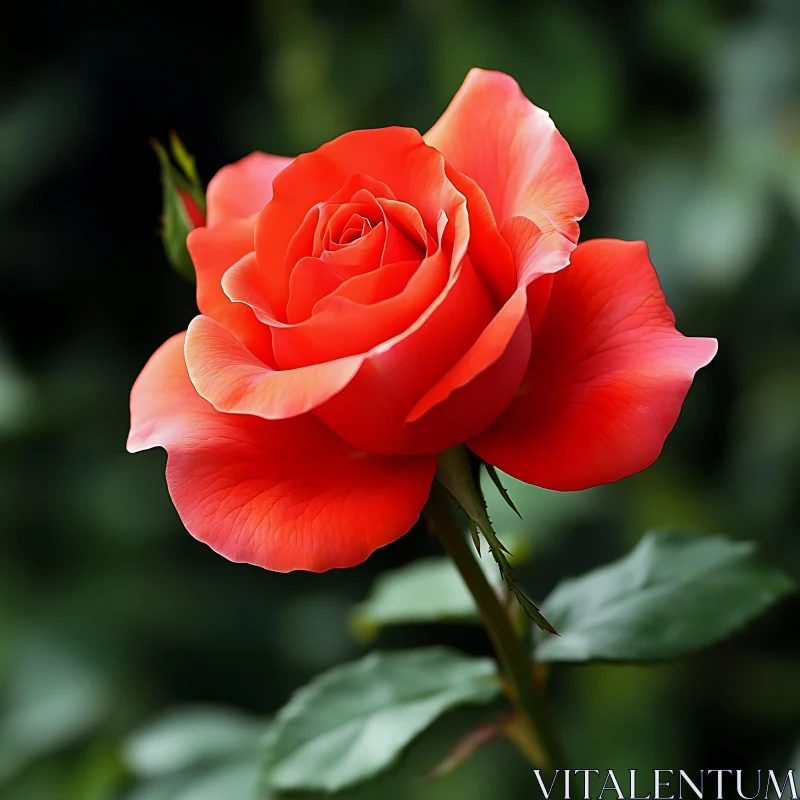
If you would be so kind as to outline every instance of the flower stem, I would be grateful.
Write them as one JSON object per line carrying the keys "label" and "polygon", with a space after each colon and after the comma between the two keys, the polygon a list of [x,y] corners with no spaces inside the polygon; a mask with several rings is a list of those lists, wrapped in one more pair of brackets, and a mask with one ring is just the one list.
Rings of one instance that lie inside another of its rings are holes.
{"label": "flower stem", "polygon": [[474,598],[484,625],[503,669],[511,685],[513,696],[521,711],[505,732],[523,754],[536,766],[549,771],[566,766],[566,760],[554,723],[544,697],[534,684],[532,661],[515,631],[511,619],[477,561],[453,514],[447,494],[441,486],[434,484],[430,498],[423,512],[431,533],[436,536],[455,563],[458,570]]}

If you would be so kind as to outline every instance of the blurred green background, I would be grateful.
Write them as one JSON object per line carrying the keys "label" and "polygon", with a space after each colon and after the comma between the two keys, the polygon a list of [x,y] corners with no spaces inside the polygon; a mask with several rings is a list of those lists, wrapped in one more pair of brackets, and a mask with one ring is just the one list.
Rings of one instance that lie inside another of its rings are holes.
{"label": "blurred green background", "polygon": [[[561,576],[579,573],[625,553],[648,527],[672,525],[759,541],[764,556],[800,579],[800,3],[795,0],[557,0],[498,3],[485,0],[408,0],[380,3],[274,0],[258,3],[109,5],[47,2],[4,9],[0,56],[0,542],[0,796],[9,800],[181,800],[246,799],[256,771],[255,744],[267,717],[317,671],[365,652],[348,631],[348,614],[378,572],[437,550],[420,528],[348,572],[278,575],[228,563],[184,532],[166,494],[162,451],[127,455],[128,389],[148,356],[166,337],[184,328],[194,312],[193,289],[168,269],[156,231],[161,195],[149,137],[179,131],[207,181],[219,167],[255,149],[292,155],[352,128],[400,124],[427,130],[474,65],[509,71],[532,100],[549,111],[577,155],[592,201],[581,235],[646,239],[683,333],[718,336],[721,354],[699,376],[660,461],[644,473],[609,487],[569,496],[513,486],[528,515],[520,527],[537,555],[520,577],[534,597],[543,597]],[[791,600],[724,645],[676,664],[650,668],[578,667],[554,670],[554,701],[576,768],[800,768],[800,602]],[[519,798],[534,796],[528,767],[510,748],[497,742],[439,784],[417,781],[454,743],[455,732],[478,712],[449,716],[414,747],[398,773],[358,797]],[[398,629],[381,635],[377,645],[388,648],[444,641],[473,653],[489,652],[480,630],[455,627]],[[179,713],[160,733],[152,720]]]}

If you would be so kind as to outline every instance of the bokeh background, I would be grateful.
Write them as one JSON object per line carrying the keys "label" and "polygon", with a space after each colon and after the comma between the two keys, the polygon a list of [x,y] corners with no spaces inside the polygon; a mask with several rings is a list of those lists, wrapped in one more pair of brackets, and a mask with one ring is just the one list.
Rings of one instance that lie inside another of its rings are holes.
{"label": "bokeh background", "polygon": [[[720,338],[720,357],[699,376],[659,463],[642,474],[602,489],[569,496],[513,486],[527,519],[516,527],[536,555],[520,579],[539,598],[563,576],[579,573],[625,553],[648,528],[668,525],[756,540],[766,557],[800,579],[800,5],[796,0],[517,0],[407,0],[377,3],[272,0],[211,5],[177,3],[8,5],[0,32],[0,737],[0,796],[9,800],[247,800],[257,767],[254,744],[267,719],[296,688],[322,669],[365,652],[348,628],[348,615],[379,572],[437,549],[420,528],[347,573],[275,575],[222,560],[184,532],[166,494],[162,451],[127,455],[128,389],[150,353],[194,315],[193,289],[168,268],[156,232],[161,199],[156,161],[147,140],[175,128],[196,156],[203,177],[256,148],[291,156],[352,128],[400,124],[427,130],[473,65],[503,69],[516,77],[531,100],[548,110],[578,156],[592,203],[581,234],[646,239],[683,332]],[[800,603],[791,599],[727,643],[673,665],[633,668],[598,666],[554,670],[553,699],[576,766],[608,768],[800,768]],[[534,796],[529,769],[507,745],[490,744],[470,763],[435,785],[417,779],[446,752],[470,713],[449,716],[408,753],[397,773],[357,797],[478,799]],[[382,634],[376,645],[387,648],[445,641],[474,653],[489,652],[479,628],[405,628]]]}

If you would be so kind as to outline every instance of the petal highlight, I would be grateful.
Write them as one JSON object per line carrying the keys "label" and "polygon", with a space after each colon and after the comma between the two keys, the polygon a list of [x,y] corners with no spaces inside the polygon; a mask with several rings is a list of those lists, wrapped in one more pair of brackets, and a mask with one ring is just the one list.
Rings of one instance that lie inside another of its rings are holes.
{"label": "petal highlight", "polygon": [[253,352],[266,362],[271,364],[271,337],[269,329],[258,321],[251,309],[242,304],[235,304],[223,292],[221,284],[223,275],[236,263],[254,250],[254,240],[255,216],[245,219],[234,219],[223,221],[212,228],[206,227],[194,229],[187,238],[187,246],[195,267],[197,283],[197,304],[201,313],[217,321],[235,335]]}
{"label": "petal highlight", "polygon": [[[578,222],[586,213],[588,201],[577,163],[569,147],[546,112],[536,107],[525,97],[516,81],[504,73],[473,69],[442,116],[424,138],[426,142],[439,150],[453,167],[475,181],[485,194],[500,229],[514,251],[518,274],[533,276],[564,267],[578,238]],[[527,232],[532,236],[538,228],[539,235],[553,242],[544,249],[531,248],[520,236],[507,236],[505,226],[513,217],[524,217],[534,225]],[[531,260],[535,255],[552,257],[553,253],[560,253],[559,264],[549,263],[541,267]]]}
{"label": "petal highlight", "polygon": [[356,356],[290,370],[275,370],[260,360],[226,329],[208,317],[198,316],[190,324],[186,334],[185,356],[189,374],[196,391],[219,411],[240,414],[251,414],[267,419],[285,419],[303,414],[321,404],[342,390],[357,373],[364,358]]}

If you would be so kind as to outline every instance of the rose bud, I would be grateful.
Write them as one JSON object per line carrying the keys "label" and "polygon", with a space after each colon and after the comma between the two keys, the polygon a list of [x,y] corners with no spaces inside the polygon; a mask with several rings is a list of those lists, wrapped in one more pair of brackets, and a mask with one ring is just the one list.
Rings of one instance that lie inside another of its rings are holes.
{"label": "rose bud", "polygon": [[179,138],[173,132],[170,136],[170,146],[172,158],[165,148],[155,140],[151,143],[160,162],[163,193],[163,204],[161,236],[167,258],[176,271],[191,280],[195,281],[195,271],[186,246],[186,238],[190,231],[206,224],[205,213],[206,201],[193,158],[186,150]]}
{"label": "rose bud", "polygon": [[183,215],[189,230],[205,225],[205,215],[191,195],[185,190],[179,189],[178,194],[183,207]]}

